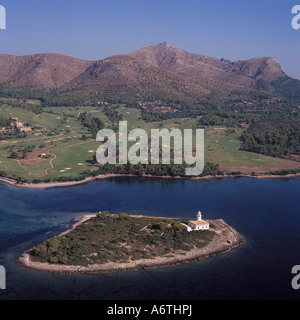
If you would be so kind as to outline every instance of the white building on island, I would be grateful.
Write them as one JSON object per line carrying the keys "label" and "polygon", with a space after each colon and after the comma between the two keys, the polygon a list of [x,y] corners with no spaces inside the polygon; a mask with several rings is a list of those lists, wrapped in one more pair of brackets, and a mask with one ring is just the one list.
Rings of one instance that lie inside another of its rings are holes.
{"label": "white building on island", "polygon": [[202,230],[208,230],[209,228],[209,223],[204,220],[202,220],[202,215],[200,211],[198,211],[197,218],[197,220],[195,221],[189,221],[187,228],[187,230],[188,232]]}

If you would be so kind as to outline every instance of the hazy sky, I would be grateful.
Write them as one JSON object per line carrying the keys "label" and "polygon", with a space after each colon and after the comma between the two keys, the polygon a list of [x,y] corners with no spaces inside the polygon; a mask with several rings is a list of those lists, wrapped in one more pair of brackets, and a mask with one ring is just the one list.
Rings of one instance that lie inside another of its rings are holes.
{"label": "hazy sky", "polygon": [[0,5],[6,6],[7,16],[7,30],[0,30],[0,53],[20,55],[36,53],[46,53],[53,52],[91,60],[104,58],[111,55],[127,53],[148,45],[157,44],[164,41],[168,42],[177,47],[196,53],[206,54],[219,58],[223,57],[232,60],[246,59],[258,56],[273,56],[280,63],[287,74],[300,79],[300,31],[293,30],[291,26],[292,15],[291,10],[294,5],[300,4],[300,0],[147,0],[83,0],[0,0]]}

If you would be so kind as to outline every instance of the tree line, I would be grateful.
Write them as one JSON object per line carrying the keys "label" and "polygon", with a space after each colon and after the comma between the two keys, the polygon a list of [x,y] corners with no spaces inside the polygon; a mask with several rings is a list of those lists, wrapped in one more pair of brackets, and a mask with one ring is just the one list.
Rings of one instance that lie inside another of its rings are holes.
{"label": "tree line", "polygon": [[279,130],[263,132],[264,133],[250,132],[244,132],[240,138],[243,143],[243,148],[244,150],[277,157],[284,157],[291,154],[300,154],[300,127],[287,127]]}

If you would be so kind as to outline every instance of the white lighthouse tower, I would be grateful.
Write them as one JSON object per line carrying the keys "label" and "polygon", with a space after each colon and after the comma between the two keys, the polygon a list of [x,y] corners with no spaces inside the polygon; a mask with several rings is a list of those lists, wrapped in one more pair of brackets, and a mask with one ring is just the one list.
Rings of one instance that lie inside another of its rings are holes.
{"label": "white lighthouse tower", "polygon": [[197,221],[202,221],[202,214],[200,210],[199,209],[197,216]]}
{"label": "white lighthouse tower", "polygon": [[186,227],[188,232],[202,230],[208,230],[210,226],[208,222],[204,220],[202,220],[202,214],[200,210],[199,209],[197,216],[197,220],[191,221],[189,221],[188,225]]}

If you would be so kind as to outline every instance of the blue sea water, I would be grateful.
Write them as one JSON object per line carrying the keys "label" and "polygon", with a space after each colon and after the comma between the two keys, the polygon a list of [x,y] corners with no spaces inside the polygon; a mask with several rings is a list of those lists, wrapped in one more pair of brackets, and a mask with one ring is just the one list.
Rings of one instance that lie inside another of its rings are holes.
{"label": "blue sea water", "polygon": [[[291,270],[294,265],[300,265],[300,179],[269,179],[263,180],[244,178],[200,181],[150,179],[142,178],[118,178],[114,179],[94,181],[88,184],[65,188],[54,188],[41,190],[20,189],[0,183],[0,265],[5,266],[7,273],[7,290],[0,290],[0,300],[11,299],[177,299],[300,299],[300,292],[293,289],[291,285],[292,275]],[[199,208],[206,219],[222,218],[242,234],[246,241],[244,245],[228,254],[201,261],[168,268],[146,270],[124,273],[73,275],[63,275],[31,271],[19,265],[16,259],[23,251],[65,230],[84,214],[107,210],[113,213],[121,212],[157,216],[194,218]]]}

